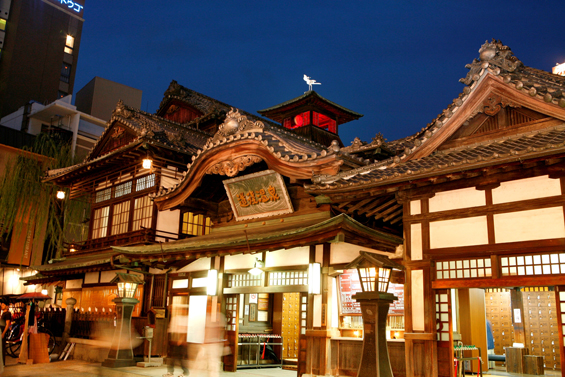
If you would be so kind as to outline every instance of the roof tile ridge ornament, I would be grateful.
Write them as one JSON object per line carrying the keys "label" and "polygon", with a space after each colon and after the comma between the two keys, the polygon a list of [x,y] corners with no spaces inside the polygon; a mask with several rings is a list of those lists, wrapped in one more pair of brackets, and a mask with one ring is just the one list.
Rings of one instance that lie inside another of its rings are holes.
{"label": "roof tile ridge ornament", "polygon": [[341,148],[341,152],[349,153],[353,153],[373,148],[382,146],[386,141],[386,140],[382,134],[379,131],[370,143],[365,142],[361,140],[357,137],[353,140],[350,146],[345,147]]}
{"label": "roof tile ridge ornament", "polygon": [[515,57],[509,47],[504,45],[500,40],[493,39],[490,43],[487,41],[482,45],[479,51],[480,56],[479,59],[474,59],[472,63],[464,66],[470,70],[465,78],[460,79],[459,81],[467,85],[479,80],[485,70],[488,69],[494,74],[498,76],[502,73],[509,73],[513,72],[518,68],[524,66],[522,62]]}
{"label": "roof tile ridge ornament", "polygon": [[247,133],[247,132],[254,133],[262,133],[265,126],[264,126],[263,122],[259,121],[254,122],[247,119],[247,116],[240,114],[238,109],[231,108],[224,121],[219,127],[217,132],[208,142],[205,148],[209,148],[215,144],[218,143],[232,135]]}

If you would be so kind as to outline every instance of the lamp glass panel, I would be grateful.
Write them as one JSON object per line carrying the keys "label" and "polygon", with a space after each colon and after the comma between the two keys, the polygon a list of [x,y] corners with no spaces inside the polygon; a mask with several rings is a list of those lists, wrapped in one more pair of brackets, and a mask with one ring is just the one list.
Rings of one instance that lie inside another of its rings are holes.
{"label": "lamp glass panel", "polygon": [[391,274],[391,269],[389,268],[381,267],[377,270],[379,270],[378,281],[378,291],[381,292],[387,292]]}
{"label": "lamp glass panel", "polygon": [[375,291],[376,273],[376,267],[359,267],[358,270],[361,282],[363,292],[371,292]]}

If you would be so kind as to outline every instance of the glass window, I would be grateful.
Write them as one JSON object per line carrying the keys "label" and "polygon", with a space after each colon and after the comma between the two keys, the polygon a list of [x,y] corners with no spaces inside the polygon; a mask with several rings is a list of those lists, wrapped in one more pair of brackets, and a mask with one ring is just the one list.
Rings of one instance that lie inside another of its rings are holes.
{"label": "glass window", "polygon": [[67,35],[66,40],[65,49],[64,47],[64,52],[72,55],[73,54],[74,42],[74,37]]}
{"label": "glass window", "polygon": [[136,191],[141,191],[148,188],[156,186],[155,185],[155,174],[153,174],[143,177],[137,179],[136,184]]}
{"label": "glass window", "polygon": [[114,197],[117,198],[131,193],[132,184],[132,180],[127,182],[116,186],[115,191]]}
{"label": "glass window", "polygon": [[130,200],[113,205],[112,228],[112,235],[120,234],[128,232],[129,224]]}
{"label": "glass window", "polygon": [[71,70],[71,65],[66,63],[63,63],[61,72],[60,81],[62,81],[66,83],[69,83],[70,82]]}
{"label": "glass window", "polygon": [[191,212],[185,212],[182,214],[181,229],[181,234],[188,235],[192,235],[196,236],[198,235],[209,234],[212,223],[210,217],[204,217],[202,214],[196,215]]}
{"label": "glass window", "polygon": [[96,209],[94,212],[94,218],[92,224],[92,239],[102,238],[107,236],[108,220],[110,207],[107,206],[102,208]]}
{"label": "glass window", "polygon": [[0,30],[3,31],[5,30],[6,26],[6,20],[1,18],[0,19]]}
{"label": "glass window", "polygon": [[111,198],[111,188],[106,188],[108,189],[101,190],[96,192],[95,195],[95,203],[98,203],[107,200]]}
{"label": "glass window", "polygon": [[133,231],[139,230],[143,228],[151,228],[152,217],[153,213],[153,204],[149,196],[143,196],[143,197],[135,199],[134,206],[134,215],[132,230]]}

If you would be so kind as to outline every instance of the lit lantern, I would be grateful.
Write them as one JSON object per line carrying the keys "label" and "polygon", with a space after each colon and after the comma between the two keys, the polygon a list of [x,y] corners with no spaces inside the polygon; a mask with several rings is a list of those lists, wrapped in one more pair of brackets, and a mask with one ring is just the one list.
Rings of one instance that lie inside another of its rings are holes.
{"label": "lit lantern", "polygon": [[388,352],[388,346],[384,335],[386,330],[386,322],[390,304],[398,298],[387,292],[392,273],[392,269],[403,270],[403,266],[392,261],[383,255],[360,251],[360,256],[346,266],[346,269],[357,269],[361,283],[362,291],[351,297],[360,303],[362,313],[364,334],[362,355],[357,375],[359,377],[370,376],[393,377]]}
{"label": "lit lantern", "polygon": [[107,358],[101,365],[112,368],[121,367],[132,366],[136,365],[133,355],[131,336],[131,319],[134,308],[139,301],[134,298],[138,285],[144,283],[143,277],[135,274],[116,273],[116,277],[112,280],[112,283],[117,283],[118,291],[117,297],[112,300],[116,306],[117,321],[113,340]]}
{"label": "lit lantern", "polygon": [[294,122],[296,127],[301,127],[303,124],[303,118],[302,114],[299,114],[294,117]]}
{"label": "lit lantern", "polygon": [[145,169],[151,169],[153,160],[148,156],[142,160],[142,167]]}
{"label": "lit lantern", "polygon": [[64,200],[65,198],[65,192],[61,190],[59,190],[58,192],[57,190],[56,198],[60,200]]}

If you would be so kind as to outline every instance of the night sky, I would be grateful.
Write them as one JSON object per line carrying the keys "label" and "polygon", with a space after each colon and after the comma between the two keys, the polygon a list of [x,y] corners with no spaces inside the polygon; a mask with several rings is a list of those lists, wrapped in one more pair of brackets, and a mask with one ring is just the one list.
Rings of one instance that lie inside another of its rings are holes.
{"label": "night sky", "polygon": [[511,48],[515,56],[528,66],[548,71],[557,63],[565,62],[565,8],[562,1],[356,1],[233,1],[102,1],[86,0],[84,11],[84,21],[75,86],[75,93],[96,75],[143,90],[142,110],[155,112],[171,80],[236,107],[253,113],[302,95],[309,88],[303,80],[304,73],[321,83],[313,88],[323,97],[364,115],[361,119],[341,126],[339,132],[344,144],[348,146],[355,136],[369,142],[380,131],[388,141],[411,135],[427,125],[453,101],[464,88],[458,80],[468,74],[465,65],[479,57],[478,50],[486,40],[498,39]]}

